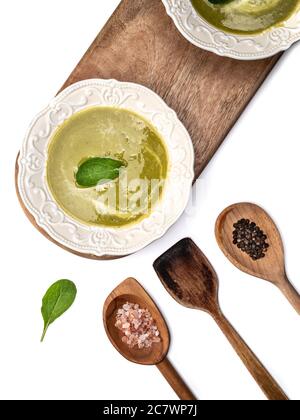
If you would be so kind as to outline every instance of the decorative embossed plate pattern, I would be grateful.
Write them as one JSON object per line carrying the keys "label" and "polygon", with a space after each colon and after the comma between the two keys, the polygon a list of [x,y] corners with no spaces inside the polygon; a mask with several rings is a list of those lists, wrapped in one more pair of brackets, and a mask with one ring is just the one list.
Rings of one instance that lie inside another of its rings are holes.
{"label": "decorative embossed plate pattern", "polygon": [[275,27],[258,35],[243,35],[228,34],[214,27],[200,17],[193,7],[190,0],[162,0],[170,17],[172,18],[176,26],[185,38],[195,45],[204,49],[215,53],[221,56],[225,56],[237,59],[246,60],[262,59],[276,54],[289,48],[292,44],[300,39],[300,11],[284,23],[283,27]]}
{"label": "decorative embossed plate pattern", "polygon": [[[19,166],[18,185],[20,196],[27,209],[33,216],[37,224],[57,242],[63,246],[82,254],[93,255],[97,257],[126,255],[137,251],[164,234],[183,212],[187,204],[194,175],[194,150],[189,134],[177,117],[175,112],[168,107],[160,97],[150,90],[137,84],[119,82],[112,80],[93,79],[77,83],[69,87],[56,97],[33,121],[26,135],[18,162]],[[143,116],[155,126],[164,139],[168,149],[170,162],[170,168],[162,200],[154,209],[152,214],[141,222],[135,225],[120,229],[89,226],[80,223],[73,219],[60,209],[49,190],[46,179],[46,166],[48,145],[54,131],[68,118],[75,113],[89,107],[98,105],[119,107],[132,110]]]}

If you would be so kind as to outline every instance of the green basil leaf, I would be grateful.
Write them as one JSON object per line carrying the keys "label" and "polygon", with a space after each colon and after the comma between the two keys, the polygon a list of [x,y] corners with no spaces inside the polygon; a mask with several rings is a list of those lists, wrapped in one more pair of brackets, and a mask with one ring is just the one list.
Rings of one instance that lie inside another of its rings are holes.
{"label": "green basil leaf", "polygon": [[80,165],[76,174],[76,182],[79,187],[87,188],[96,186],[102,182],[113,180],[119,177],[119,172],[121,167],[124,166],[123,162],[109,158],[93,157],[95,158],[90,158],[85,161]]}
{"label": "green basil leaf", "polygon": [[40,341],[43,341],[48,328],[50,324],[51,324],[65,312],[70,308],[74,301],[76,297],[77,291],[75,284],[69,280],[59,280],[50,287],[43,298],[42,302],[42,306],[41,310],[44,322],[44,327],[43,334]]}

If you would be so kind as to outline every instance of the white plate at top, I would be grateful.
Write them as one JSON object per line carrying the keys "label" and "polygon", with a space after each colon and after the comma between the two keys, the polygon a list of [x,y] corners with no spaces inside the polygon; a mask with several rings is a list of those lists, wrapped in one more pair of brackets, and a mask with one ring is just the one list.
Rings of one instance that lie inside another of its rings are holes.
{"label": "white plate at top", "polygon": [[[194,151],[191,139],[187,131],[176,115],[157,94],[147,88],[137,84],[120,82],[113,80],[92,79],[76,83],[65,90],[52,100],[47,107],[36,116],[29,128],[22,147],[19,158],[18,191],[25,207],[34,218],[38,226],[42,228],[56,243],[68,249],[85,256],[105,257],[109,256],[114,257],[127,255],[136,252],[162,236],[180,216],[183,212],[188,202],[194,177]],[[169,156],[169,170],[162,197],[150,215],[139,223],[120,228],[89,226],[74,219],[63,211],[51,195],[46,178],[46,169],[48,146],[54,132],[64,121],[74,114],[92,106],[110,106],[132,110],[148,120],[158,131],[165,143]]]}
{"label": "white plate at top", "polygon": [[267,58],[287,49],[294,43],[300,39],[300,10],[293,16],[285,22],[283,26],[270,28],[269,30],[257,35],[239,35],[226,33],[214,27],[201,17],[194,8],[190,0],[162,0],[166,8],[168,14],[173,20],[176,26],[183,36],[194,45],[222,56],[243,60],[251,60]]}

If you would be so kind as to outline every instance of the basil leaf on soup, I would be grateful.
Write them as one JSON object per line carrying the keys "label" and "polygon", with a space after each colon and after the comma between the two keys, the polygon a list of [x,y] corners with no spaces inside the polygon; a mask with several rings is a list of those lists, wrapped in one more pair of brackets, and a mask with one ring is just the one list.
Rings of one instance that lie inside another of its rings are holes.
{"label": "basil leaf on soup", "polygon": [[52,323],[70,308],[74,301],[76,297],[77,291],[75,284],[69,280],[59,280],[50,287],[47,291],[43,298],[42,302],[42,306],[41,310],[44,322],[44,328],[42,336],[40,341],[43,341],[48,328]]}
{"label": "basil leaf on soup", "polygon": [[77,172],[75,176],[77,186],[87,188],[96,186],[101,183],[108,181],[113,180],[119,177],[120,168],[125,165],[123,162],[109,158],[94,157],[86,160],[80,165]]}

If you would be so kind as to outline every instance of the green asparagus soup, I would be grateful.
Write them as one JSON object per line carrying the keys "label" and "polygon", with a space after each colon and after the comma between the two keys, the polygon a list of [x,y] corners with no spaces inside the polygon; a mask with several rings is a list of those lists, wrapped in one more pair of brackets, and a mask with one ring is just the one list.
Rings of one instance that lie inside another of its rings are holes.
{"label": "green asparagus soup", "polygon": [[[112,227],[121,227],[138,222],[149,215],[163,194],[164,184],[168,171],[168,157],[166,147],[163,140],[155,128],[142,117],[131,111],[110,107],[93,107],[77,113],[68,119],[56,130],[49,144],[47,166],[47,182],[54,199],[67,214],[85,224]],[[103,173],[103,169],[107,174],[114,173],[113,177],[87,189],[77,184],[76,179],[80,178],[82,182],[89,182],[96,173]],[[104,167],[100,168],[95,173],[95,165],[104,163]],[[83,168],[79,175],[80,165],[88,161]],[[114,169],[107,171],[112,162]],[[85,181],[84,176],[89,176]]]}
{"label": "green asparagus soup", "polygon": [[218,28],[226,32],[241,34],[253,34],[260,33],[274,26],[280,25],[299,9],[300,4],[299,0],[191,0],[194,7],[199,14],[208,22]]}

